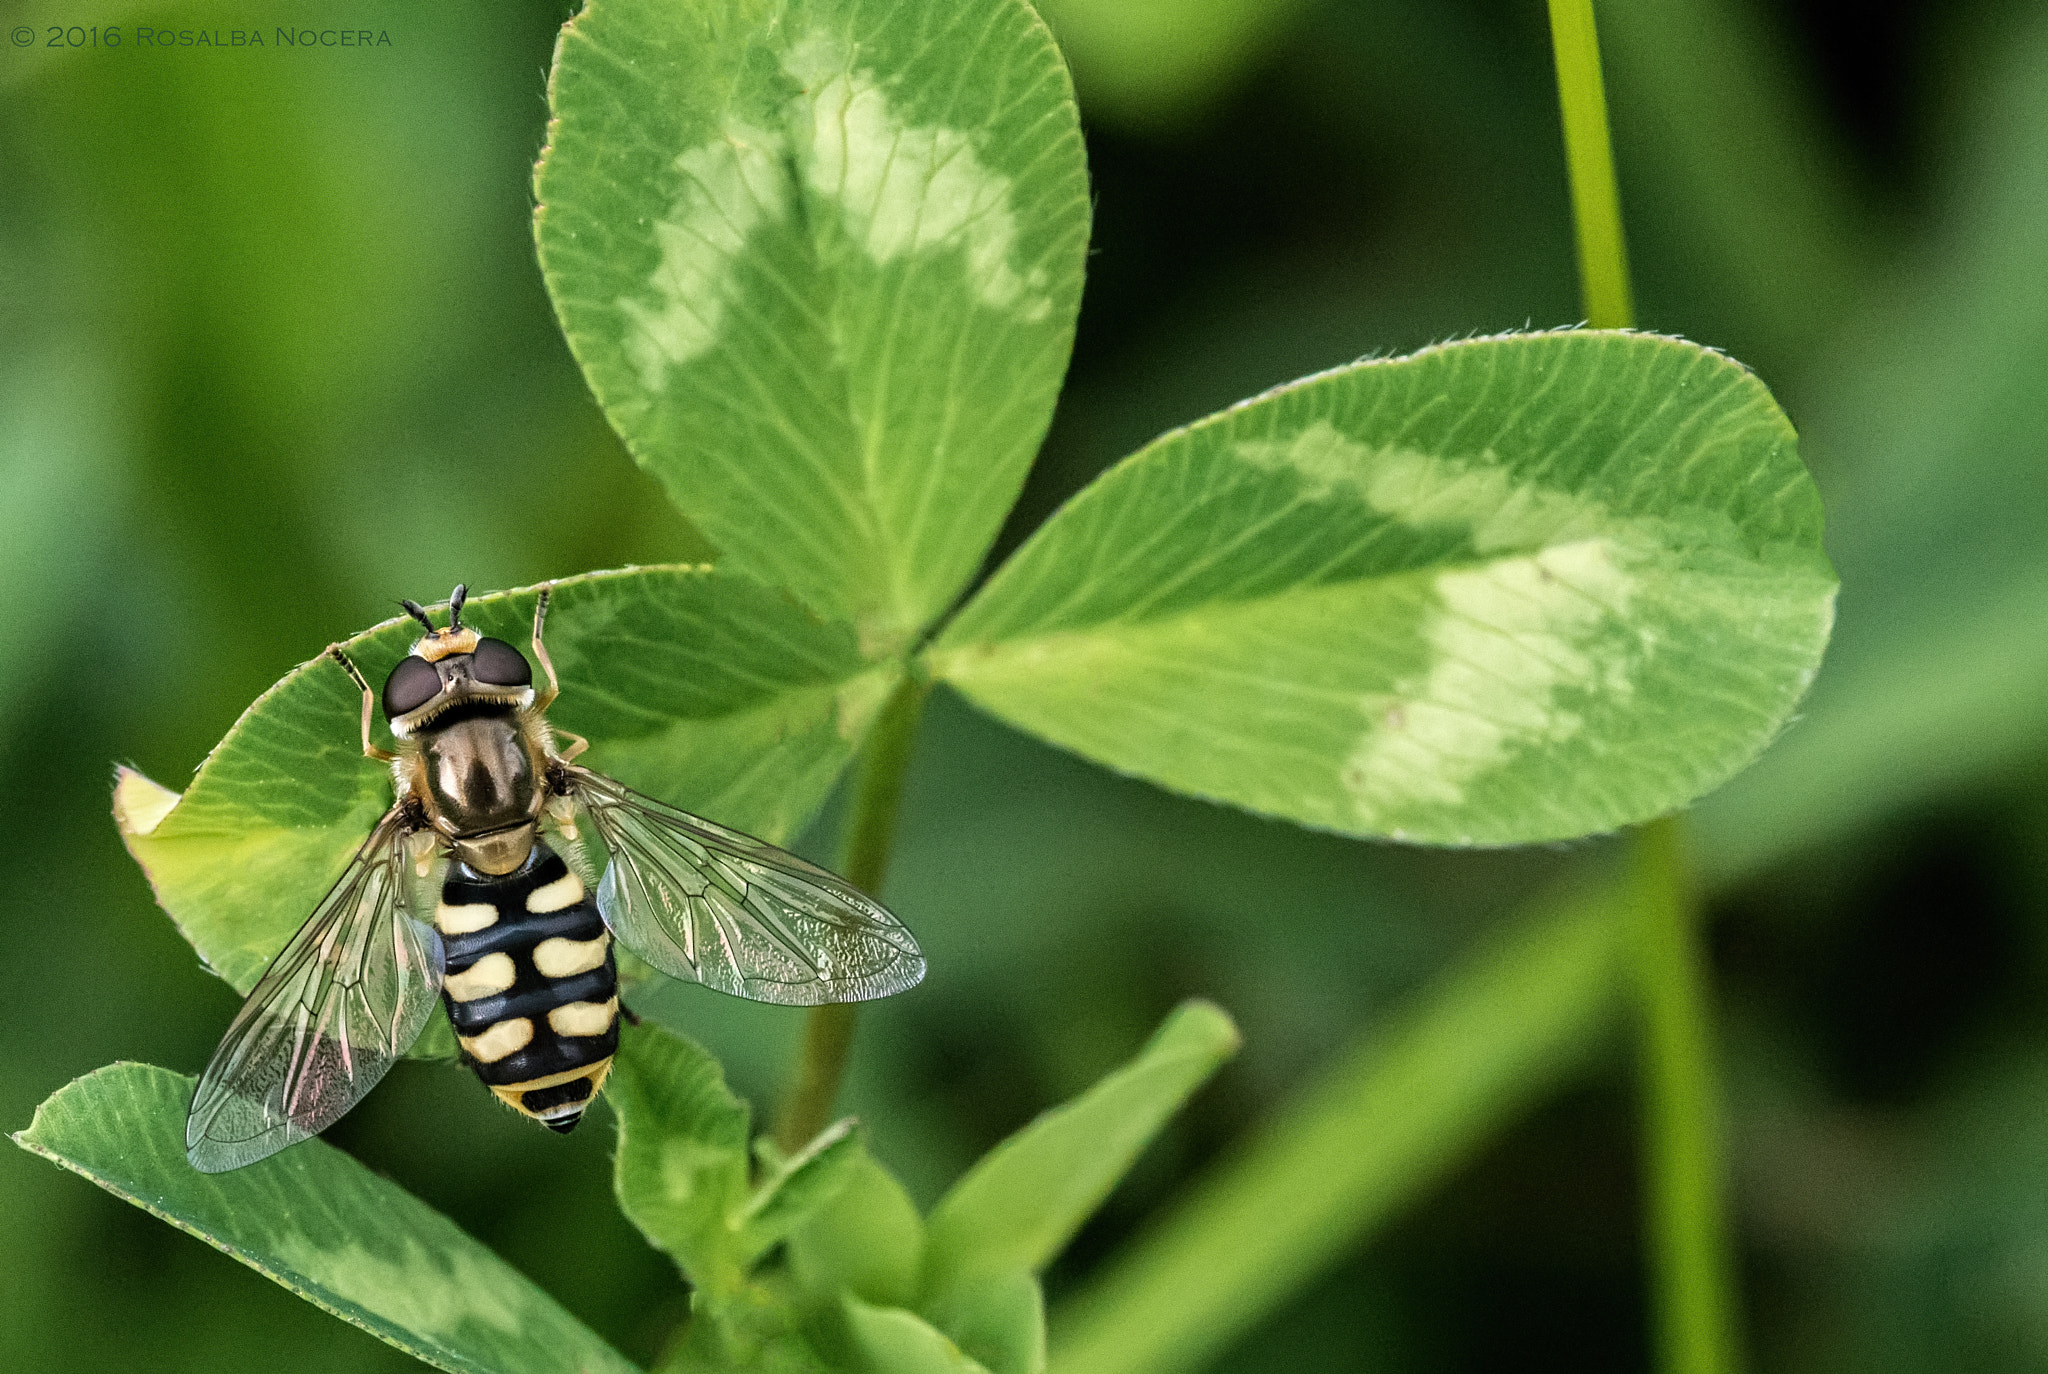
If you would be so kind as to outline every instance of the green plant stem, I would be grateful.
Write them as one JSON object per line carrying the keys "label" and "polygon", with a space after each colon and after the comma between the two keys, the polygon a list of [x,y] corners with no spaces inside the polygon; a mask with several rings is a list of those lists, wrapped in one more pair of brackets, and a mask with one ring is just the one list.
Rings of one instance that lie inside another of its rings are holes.
{"label": "green plant stem", "polygon": [[1724,1172],[1720,1151],[1720,1113],[1704,957],[1698,941],[1696,889],[1681,826],[1671,817],[1642,826],[1633,839],[1635,963],[1641,1001],[1644,1159],[1659,1368],[1669,1374],[1729,1374],[1740,1367],[1730,1251],[1722,1196]]}
{"label": "green plant stem", "polygon": [[[1730,1248],[1721,1195],[1720,1122],[1706,974],[1697,935],[1697,900],[1680,822],[1668,817],[1640,827],[1632,838],[1634,956],[1640,1004],[1647,1223],[1658,1362],[1662,1374],[1730,1374],[1739,1367]],[[1584,308],[1591,326],[1633,328],[1631,293],[1591,0],[1550,0],[1549,8],[1575,220]]]}
{"label": "green plant stem", "polygon": [[[842,847],[841,872],[863,892],[879,897],[892,848],[905,775],[929,681],[916,673],[906,677],[889,698],[865,743]],[[840,1003],[813,1007],[808,1017],[796,1075],[782,1105],[775,1133],[778,1147],[792,1155],[828,1124],[850,1052],[856,1021],[855,1005]]]}
{"label": "green plant stem", "polygon": [[1631,328],[1634,322],[1630,281],[1611,146],[1592,0],[1548,0],[1578,250],[1583,305],[1588,323],[1597,328]]}
{"label": "green plant stem", "polygon": [[1091,1284],[1053,1313],[1050,1368],[1057,1374],[1157,1374],[1198,1368],[1269,1315],[1308,1279],[1471,1154],[1479,1145],[1582,1066],[1621,1002],[1628,947],[1628,885],[1611,879],[1599,889],[1545,902],[1482,951],[1439,979],[1415,1006],[1365,1036],[1241,1150],[1209,1172],[1164,1220],[1121,1252]]}

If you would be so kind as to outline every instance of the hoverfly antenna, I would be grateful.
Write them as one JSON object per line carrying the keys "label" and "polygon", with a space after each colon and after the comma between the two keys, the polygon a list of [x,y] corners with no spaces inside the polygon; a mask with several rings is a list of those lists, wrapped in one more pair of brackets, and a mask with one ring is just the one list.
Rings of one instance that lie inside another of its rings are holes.
{"label": "hoverfly antenna", "polygon": [[460,628],[460,615],[466,601],[467,589],[465,584],[458,584],[451,593],[450,604],[450,623],[448,628],[452,631]]}
{"label": "hoverfly antenna", "polygon": [[407,613],[418,621],[431,633],[435,632],[436,628],[431,621],[426,611],[417,603],[409,599],[400,598],[400,604]]}

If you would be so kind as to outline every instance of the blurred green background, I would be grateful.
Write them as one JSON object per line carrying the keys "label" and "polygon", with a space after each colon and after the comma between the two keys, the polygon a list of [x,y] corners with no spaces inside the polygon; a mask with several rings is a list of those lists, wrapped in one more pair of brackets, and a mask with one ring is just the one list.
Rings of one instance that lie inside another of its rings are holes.
{"label": "blurred green background", "polygon": [[[120,1057],[197,1071],[235,1008],[162,918],[106,815],[113,761],[177,786],[258,691],[395,601],[707,552],[611,438],[558,335],[532,259],[529,184],[560,0],[152,5],[32,0],[0,8],[35,44],[0,51],[0,725],[7,843],[0,907],[0,1126],[15,1130],[66,1080]],[[1808,711],[1759,767],[1698,811],[1729,1082],[1733,1191],[1756,1368],[1793,1371],[2039,1370],[2048,1362],[2048,12],[2031,0],[1632,0],[1601,12],[1642,324],[1719,345],[1758,368],[1793,415],[1829,503],[1841,627]],[[1578,310],[1544,12],[1537,0],[1051,0],[1044,8],[1075,64],[1096,190],[1095,244],[1070,387],[1003,549],[1105,464],[1167,427],[1310,370],[1461,334],[1573,322]],[[1249,1042],[1049,1276],[1055,1301],[1222,1150],[1555,875],[1597,859],[1605,846],[1462,856],[1344,842],[1167,796],[1027,741],[941,697],[919,741],[889,895],[928,947],[930,981],[867,1015],[849,1102],[924,1202],[983,1148],[1125,1056],[1176,999],[1208,994],[1238,1016]],[[1619,1026],[1604,1057],[1454,1172],[1225,1357],[1228,1370],[1646,1369],[1629,1042]],[[378,1370],[417,1366],[166,1225],[23,1152],[0,1151],[0,1364],[29,1370]],[[686,1300],[610,1203],[605,1118],[564,1142],[513,1119],[452,1066],[404,1064],[331,1137],[454,1216],[636,1359],[650,1359]],[[689,1005],[743,1093],[770,1100],[800,1018],[700,994]],[[264,31],[280,23],[386,30],[391,46],[306,51],[136,46],[134,28]],[[49,26],[123,26],[123,48],[47,48]]]}

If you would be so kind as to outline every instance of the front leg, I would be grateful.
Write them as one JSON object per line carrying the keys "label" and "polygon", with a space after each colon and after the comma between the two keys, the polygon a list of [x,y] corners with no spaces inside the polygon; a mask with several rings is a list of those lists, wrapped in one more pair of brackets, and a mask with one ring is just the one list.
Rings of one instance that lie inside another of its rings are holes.
{"label": "front leg", "polygon": [[375,695],[364,676],[343,651],[339,643],[329,646],[325,653],[337,661],[362,691],[361,733],[362,749],[365,756],[376,761],[388,763],[398,756],[373,744],[371,736],[372,717],[375,706]]}
{"label": "front leg", "polygon": [[547,682],[546,688],[537,693],[532,710],[543,714],[559,695],[559,684],[556,672],[543,642],[544,621],[554,584],[550,582],[541,588],[535,610],[532,637],[532,649],[545,674]]}

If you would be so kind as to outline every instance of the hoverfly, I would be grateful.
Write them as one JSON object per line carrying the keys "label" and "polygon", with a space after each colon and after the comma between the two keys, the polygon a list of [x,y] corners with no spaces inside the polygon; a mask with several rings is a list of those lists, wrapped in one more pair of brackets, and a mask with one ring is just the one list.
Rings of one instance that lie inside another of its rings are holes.
{"label": "hoverfly", "polygon": [[[542,638],[549,588],[536,604],[531,647],[547,685],[536,692],[531,664],[515,646],[460,624],[467,588],[455,587],[443,629],[415,602],[400,603],[427,631],[385,680],[380,703],[398,751],[374,745],[370,725],[380,697],[338,644],[327,651],[362,691],[362,752],[390,765],[396,801],[250,994],[198,1082],[186,1125],[187,1158],[209,1174],[241,1167],[324,1130],[356,1104],[424,1030],[437,994],[446,1005],[465,1062],[501,1101],[559,1132],[572,1129],[603,1084],[618,1045],[620,1006],[614,939],[663,973],[756,1001],[793,1005],[869,1000],[915,986],[926,967],[914,939],[891,913],[840,878],[776,847],[651,799],[574,762],[588,742],[572,735],[562,749],[544,716],[560,688]],[[586,817],[608,857],[593,897],[577,823]],[[438,904],[425,911],[435,866],[443,869]]]}

